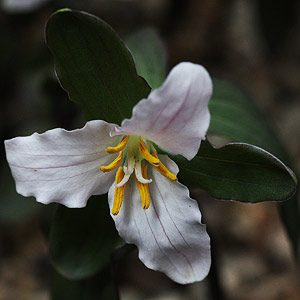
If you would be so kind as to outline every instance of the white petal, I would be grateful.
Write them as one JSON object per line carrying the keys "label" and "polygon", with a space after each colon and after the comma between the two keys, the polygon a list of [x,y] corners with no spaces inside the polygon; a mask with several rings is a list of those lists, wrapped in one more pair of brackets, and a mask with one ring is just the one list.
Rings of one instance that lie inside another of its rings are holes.
{"label": "white petal", "polygon": [[143,99],[134,107],[131,120],[125,119],[122,123],[122,127],[116,127],[112,135],[123,134],[128,134],[139,135],[149,140],[153,141],[163,149],[171,153],[180,154],[184,156],[188,159],[192,159],[196,154],[199,148],[201,140],[205,139],[205,135],[209,125],[210,117],[208,105],[212,92],[212,83],[209,74],[202,66],[190,63],[181,63],[174,67],[161,87],[151,92],[147,99]]}
{"label": "white petal", "polygon": [[58,128],[46,132],[42,134],[35,133],[27,137],[19,137],[5,141],[6,156],[16,183],[17,192],[24,196],[34,196],[38,202],[46,204],[53,202],[61,203],[69,207],[84,207],[89,197],[93,195],[106,193],[114,180],[115,172],[103,173],[99,170],[100,166],[109,164],[118,154],[110,155],[105,152],[106,147],[116,145],[121,137],[113,138],[110,137],[110,131],[116,125],[107,123],[103,121],[90,121],[81,129],[70,131]]}
{"label": "white petal", "polygon": [[[117,216],[112,216],[121,237],[129,243],[137,245],[139,252],[139,257],[146,266],[151,269],[163,272],[173,280],[179,283],[184,284],[202,280],[208,273],[211,261],[210,254],[210,240],[206,230],[206,226],[201,223],[201,214],[198,207],[197,202],[189,197],[188,189],[180,183],[172,181],[164,177],[152,167],[149,170],[148,176],[154,180],[149,184],[151,203],[149,209],[143,211],[137,187],[133,178],[126,184],[124,200],[120,211]],[[112,209],[114,188],[111,188],[109,192],[109,201],[110,207]],[[170,159],[163,159],[163,163],[170,168]]]}

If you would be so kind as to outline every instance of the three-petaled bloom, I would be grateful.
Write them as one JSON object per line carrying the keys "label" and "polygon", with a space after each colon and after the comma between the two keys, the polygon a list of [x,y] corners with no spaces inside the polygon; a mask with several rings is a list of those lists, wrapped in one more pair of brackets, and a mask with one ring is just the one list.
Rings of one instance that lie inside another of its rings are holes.
{"label": "three-petaled bloom", "polygon": [[40,202],[47,204],[55,201],[71,208],[84,207],[91,195],[103,194],[107,192],[112,216],[119,234],[129,243],[137,245],[141,261],[150,269],[162,271],[176,282],[184,284],[202,280],[208,273],[210,266],[210,240],[205,227],[201,222],[201,215],[196,201],[190,198],[188,189],[177,181],[178,166],[165,155],[158,155],[155,149],[156,145],[165,151],[174,154],[179,154],[190,160],[195,156],[208,129],[210,118],[208,104],[212,91],[212,84],[208,73],[202,66],[190,63],[182,63],[174,67],[161,87],[151,92],[147,99],[143,99],[133,108],[132,117],[123,121],[121,127],[99,120],[90,121],[81,129],[70,131],[58,128],[39,134],[35,133],[28,137],[19,137],[5,141],[7,159],[10,165],[18,193],[27,196],[34,196]]}

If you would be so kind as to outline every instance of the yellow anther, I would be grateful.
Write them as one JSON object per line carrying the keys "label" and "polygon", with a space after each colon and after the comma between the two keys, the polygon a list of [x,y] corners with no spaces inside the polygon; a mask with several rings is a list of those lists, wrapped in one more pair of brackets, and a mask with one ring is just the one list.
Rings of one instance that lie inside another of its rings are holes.
{"label": "yellow anther", "polygon": [[155,166],[159,166],[160,162],[158,158],[150,154],[148,150],[146,145],[142,139],[140,139],[139,148],[139,150],[144,159],[145,159],[151,164]]}
{"label": "yellow anther", "polygon": [[[161,160],[159,166],[154,166],[156,170],[164,176],[173,181],[175,181],[177,179],[176,175],[170,172],[161,162]],[[155,157],[158,158],[156,151],[156,150],[151,154]]]}
{"label": "yellow anther", "polygon": [[116,153],[122,151],[125,147],[129,139],[129,136],[126,136],[126,137],[122,139],[120,143],[115,147],[108,147],[105,151],[110,154]]}
{"label": "yellow anther", "polygon": [[[119,187],[115,187],[114,200],[113,204],[112,213],[113,215],[117,215],[119,213],[123,200],[125,188],[126,184],[122,185],[124,186]],[[125,174],[124,175],[123,167],[120,167],[117,172],[116,174],[116,178],[115,180],[116,184],[120,183],[123,178]]]}
{"label": "yellow anther", "polygon": [[116,159],[111,163],[107,166],[102,166],[100,169],[101,171],[105,173],[105,172],[109,172],[117,168],[120,164],[122,160],[123,156],[123,152],[121,150],[120,152]]}
{"label": "yellow anther", "polygon": [[[137,178],[136,179],[135,177],[138,188],[141,199],[142,204],[142,208],[144,209],[148,209],[150,205],[150,199],[148,187],[148,184],[146,184],[139,182]],[[147,177],[147,165],[144,164],[142,167],[142,174],[145,179],[149,179]]]}

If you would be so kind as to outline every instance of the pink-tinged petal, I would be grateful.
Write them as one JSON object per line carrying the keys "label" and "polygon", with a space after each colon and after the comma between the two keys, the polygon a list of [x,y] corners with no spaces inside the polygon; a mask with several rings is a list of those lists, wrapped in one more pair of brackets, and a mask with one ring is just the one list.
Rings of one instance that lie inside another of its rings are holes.
{"label": "pink-tinged petal", "polygon": [[139,135],[154,142],[167,152],[184,155],[187,159],[192,159],[196,154],[200,146],[201,140],[205,139],[205,135],[209,125],[210,119],[210,114],[208,109],[208,105],[212,92],[212,81],[207,71],[200,65],[185,62],[179,64],[173,68],[162,86],[149,94],[148,99],[143,99],[134,107],[131,119],[125,119],[122,123],[122,127],[116,127],[111,135],[126,134]]}
{"label": "pink-tinged petal", "polygon": [[103,121],[89,121],[83,128],[71,131],[64,130],[59,128],[47,131],[42,134],[35,133],[27,137],[18,137],[5,141],[6,156],[16,183],[17,192],[24,196],[34,196],[38,202],[46,204],[53,202],[60,203],[68,207],[84,207],[88,199],[91,195],[103,194],[106,193],[114,180],[115,172],[103,173],[99,170],[100,166],[109,164],[118,154],[110,155],[105,152],[106,147],[116,145],[121,137],[110,138],[110,132],[115,125],[107,123]]}
{"label": "pink-tinged petal", "polygon": [[[118,231],[121,237],[127,242],[137,245],[139,252],[139,258],[148,268],[163,272],[173,280],[181,284],[186,284],[202,280],[208,274],[211,262],[210,253],[210,239],[206,231],[206,226],[201,223],[201,215],[196,201],[190,198],[188,189],[183,185],[177,182],[171,181],[160,174],[154,168],[150,167],[148,175],[153,181],[149,185],[151,201],[150,206],[147,210],[142,210],[141,200],[133,177],[126,185],[124,198],[122,206],[118,215],[113,217]],[[112,209],[114,188],[113,185],[109,191],[109,204]],[[165,165],[170,168],[170,158],[161,159]]]}

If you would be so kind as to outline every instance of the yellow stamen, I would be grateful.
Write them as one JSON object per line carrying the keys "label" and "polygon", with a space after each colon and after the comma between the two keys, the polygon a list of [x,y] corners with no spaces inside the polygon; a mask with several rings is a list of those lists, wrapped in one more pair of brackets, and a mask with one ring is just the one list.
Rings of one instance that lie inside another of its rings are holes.
{"label": "yellow stamen", "polygon": [[[160,162],[159,166],[154,166],[156,170],[164,176],[173,181],[175,181],[177,179],[176,175],[172,173],[163,165],[161,161]],[[151,154],[158,159],[158,157],[156,151],[156,150]]]}
{"label": "yellow stamen", "polygon": [[[148,209],[150,205],[150,199],[148,187],[148,184],[146,184],[139,182],[137,178],[136,179],[135,177],[138,188],[142,203],[142,208],[144,209]],[[147,177],[147,165],[144,164],[142,167],[142,175],[145,179],[149,179]]]}
{"label": "yellow stamen", "polygon": [[115,147],[108,147],[106,150],[107,153],[111,154],[119,152],[124,149],[129,139],[129,136],[127,136],[123,139],[122,139],[120,143]]}
{"label": "yellow stamen", "polygon": [[[113,204],[112,213],[113,215],[117,215],[119,213],[123,200],[125,188],[126,184],[122,185],[124,186],[119,187],[115,187],[114,200]],[[116,178],[115,180],[116,184],[120,183],[123,178],[125,174],[123,170],[123,167],[120,167],[117,172],[116,174]]]}
{"label": "yellow stamen", "polygon": [[145,159],[151,164],[155,166],[159,166],[160,162],[158,158],[150,154],[148,150],[146,145],[142,139],[140,139],[139,148],[139,150],[144,159]]}
{"label": "yellow stamen", "polygon": [[101,171],[105,173],[105,172],[109,172],[113,170],[119,166],[122,160],[123,156],[123,152],[121,150],[120,152],[116,159],[111,163],[107,166],[102,166],[100,169]]}

